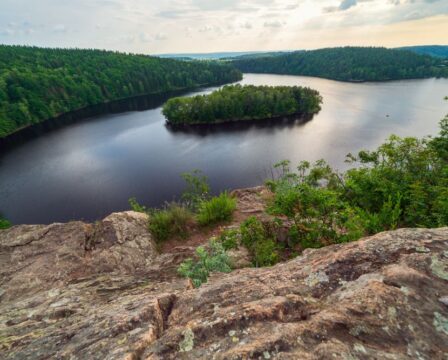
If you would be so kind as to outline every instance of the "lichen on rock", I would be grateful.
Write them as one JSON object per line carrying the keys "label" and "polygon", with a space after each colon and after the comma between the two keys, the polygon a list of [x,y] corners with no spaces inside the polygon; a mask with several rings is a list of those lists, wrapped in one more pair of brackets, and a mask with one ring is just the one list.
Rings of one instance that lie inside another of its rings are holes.
{"label": "lichen on rock", "polygon": [[0,232],[0,352],[5,359],[164,359],[420,359],[442,359],[448,352],[447,288],[448,228],[434,229],[404,229],[383,233],[352,243],[334,245],[306,252],[293,260],[268,268],[246,268],[214,276],[199,289],[193,289],[190,283],[177,275],[176,267],[194,252],[194,248],[178,246],[169,253],[159,254],[147,228],[146,215],[129,212],[113,215],[95,224],[78,222],[40,226],[17,226]]}

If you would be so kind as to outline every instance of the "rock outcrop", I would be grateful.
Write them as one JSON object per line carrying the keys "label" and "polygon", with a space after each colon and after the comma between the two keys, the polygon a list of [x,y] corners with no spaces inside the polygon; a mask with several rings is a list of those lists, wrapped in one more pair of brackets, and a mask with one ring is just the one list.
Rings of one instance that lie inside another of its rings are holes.
{"label": "rock outcrop", "polygon": [[405,229],[384,233],[352,243],[331,246],[317,250],[308,250],[300,257],[270,268],[236,270],[229,274],[215,274],[200,289],[193,289],[189,281],[178,277],[175,270],[178,264],[195,250],[188,247],[177,247],[169,253],[158,254],[155,244],[147,232],[146,215],[129,212],[112,215],[97,224],[73,223],[44,226],[17,226],[0,232],[0,355],[7,359],[321,359],[448,359],[448,229]]}

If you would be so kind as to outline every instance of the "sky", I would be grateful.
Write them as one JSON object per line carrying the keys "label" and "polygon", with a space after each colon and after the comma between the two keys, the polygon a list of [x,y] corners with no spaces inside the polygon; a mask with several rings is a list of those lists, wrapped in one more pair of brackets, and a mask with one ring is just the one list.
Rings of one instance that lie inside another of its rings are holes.
{"label": "sky", "polygon": [[198,52],[292,50],[352,45],[359,46],[381,46],[392,47],[412,45],[439,44],[448,45],[448,0],[0,0],[0,43],[58,47],[97,48],[148,54]]}

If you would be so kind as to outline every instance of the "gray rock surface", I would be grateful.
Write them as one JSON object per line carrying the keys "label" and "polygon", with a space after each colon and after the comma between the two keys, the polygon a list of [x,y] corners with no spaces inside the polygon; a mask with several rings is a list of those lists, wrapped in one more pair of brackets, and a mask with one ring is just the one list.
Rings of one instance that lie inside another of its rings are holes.
{"label": "gray rock surface", "polygon": [[445,300],[448,295],[448,229],[405,229],[384,233],[349,244],[336,245],[308,252],[294,260],[264,269],[241,269],[228,274],[213,274],[208,284],[194,290],[189,281],[178,277],[175,270],[181,261],[192,254],[194,248],[178,246],[169,253],[159,255],[147,229],[146,215],[128,212],[112,215],[94,225],[77,222],[44,226],[18,226],[0,232],[0,355],[6,359],[335,359],[448,359],[448,307]]}

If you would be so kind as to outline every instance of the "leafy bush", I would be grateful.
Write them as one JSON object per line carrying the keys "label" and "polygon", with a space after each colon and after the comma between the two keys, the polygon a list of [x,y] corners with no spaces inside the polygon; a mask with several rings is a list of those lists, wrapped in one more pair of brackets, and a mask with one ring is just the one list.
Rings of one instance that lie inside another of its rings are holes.
{"label": "leafy bush", "polygon": [[7,220],[2,217],[0,217],[0,229],[6,229],[10,227],[11,225],[11,223]]}
{"label": "leafy bush", "polygon": [[231,264],[228,256],[221,243],[214,241],[209,241],[209,250],[208,250],[201,246],[196,249],[196,259],[188,259],[181,263],[178,269],[178,273],[183,276],[191,279],[195,287],[199,287],[202,283],[206,283],[211,272],[222,272],[227,273],[231,272]]}
{"label": "leafy bush", "polygon": [[182,195],[182,199],[186,205],[188,207],[195,211],[197,210],[201,202],[205,201],[209,198],[210,188],[207,177],[203,175],[200,170],[195,170],[190,173],[183,173],[182,178],[186,181],[187,186]]}
{"label": "leafy bush", "polygon": [[221,221],[227,221],[231,220],[233,213],[236,208],[236,200],[230,196],[227,192],[222,192],[219,196],[211,198],[210,200],[202,201],[199,205],[197,217],[198,223],[203,226],[208,225],[214,224]]}
{"label": "leafy bush", "polygon": [[403,226],[435,227],[448,225],[448,116],[441,123],[441,131],[438,137],[425,139],[391,137],[375,151],[361,151],[356,157],[348,154],[348,161],[358,165],[344,174],[340,174],[331,169],[324,161],[318,161],[312,168],[308,162],[301,163],[295,172],[290,171],[289,161],[283,161],[276,166],[278,177],[267,182],[274,195],[268,210],[273,214],[286,216],[293,221],[294,225],[290,230],[290,238],[303,249],[354,240],[366,235]]}
{"label": "leafy bush", "polygon": [[165,209],[159,210],[153,210],[150,215],[149,224],[149,230],[156,240],[156,241],[161,242],[165,241],[170,238],[176,236],[185,237],[188,232],[188,225],[193,221],[193,216],[189,210],[175,203],[173,203],[168,205]]}
{"label": "leafy bush", "polygon": [[279,256],[277,248],[278,248],[276,242],[270,238],[268,238],[256,243],[254,247],[254,256],[253,261],[256,267],[272,266],[279,262]]}
{"label": "leafy bush", "polygon": [[254,265],[257,267],[270,266],[275,264],[279,261],[279,257],[276,244],[272,237],[266,230],[261,222],[255,217],[250,217],[242,223],[240,227],[241,237],[241,242],[249,251],[252,255]]}
{"label": "leafy bush", "polygon": [[220,235],[219,239],[222,245],[225,250],[229,250],[238,248],[241,236],[240,231],[236,229],[227,229]]}

